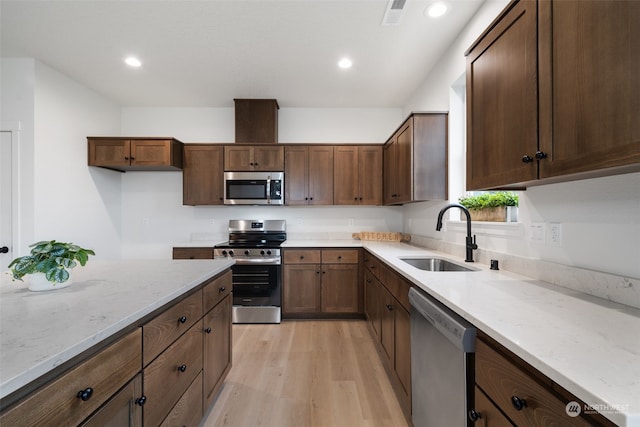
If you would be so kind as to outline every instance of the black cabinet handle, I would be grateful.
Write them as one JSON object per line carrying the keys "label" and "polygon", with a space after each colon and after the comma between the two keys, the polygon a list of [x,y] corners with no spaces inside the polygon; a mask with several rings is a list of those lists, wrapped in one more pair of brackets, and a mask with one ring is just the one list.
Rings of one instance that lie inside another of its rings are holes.
{"label": "black cabinet handle", "polygon": [[524,155],[522,158],[522,162],[525,163],[529,163],[533,162],[533,158],[527,155]]}
{"label": "black cabinet handle", "polygon": [[478,412],[473,409],[471,409],[468,414],[468,417],[470,421],[475,422],[479,419],[481,419],[482,418],[481,413]]}
{"label": "black cabinet handle", "polygon": [[304,259],[304,256],[300,256],[300,260]]}
{"label": "black cabinet handle", "polygon": [[212,328],[211,327],[207,327],[205,330],[206,333],[209,334],[212,332]]}
{"label": "black cabinet handle", "polygon": [[342,258],[342,256],[338,256],[338,260],[341,260]]}
{"label": "black cabinet handle", "polygon": [[358,197],[354,197],[354,201],[357,201],[358,199]]}
{"label": "black cabinet handle", "polygon": [[309,200],[313,200],[313,197],[310,197]]}
{"label": "black cabinet handle", "polygon": [[134,403],[140,406],[143,406],[146,402],[147,398],[144,395],[139,398],[135,399]]}
{"label": "black cabinet handle", "polygon": [[9,248],[7,246],[3,246],[1,247],[0,248],[0,253],[7,253],[9,252]]}
{"label": "black cabinet handle", "polygon": [[535,154],[535,158],[539,160],[541,160],[547,158],[547,154],[543,152],[539,151],[538,150]]}
{"label": "black cabinet handle", "polygon": [[90,399],[92,395],[93,391],[93,389],[89,387],[83,390],[80,390],[77,394],[77,398],[81,399],[82,401],[86,401]]}
{"label": "black cabinet handle", "polygon": [[179,366],[178,369],[181,372],[185,372],[187,368],[188,367],[184,364],[183,364]]}
{"label": "black cabinet handle", "polygon": [[226,287],[223,286],[219,288],[219,293],[222,293],[226,291]]}
{"label": "black cabinet handle", "polygon": [[130,160],[128,159],[130,158],[125,156],[124,159],[126,160]]}
{"label": "black cabinet handle", "polygon": [[526,401],[515,395],[511,397],[511,402],[514,408],[518,411],[522,410],[523,408],[527,407]]}
{"label": "black cabinet handle", "polygon": [[130,157],[130,160],[133,161],[136,159],[134,157]]}
{"label": "black cabinet handle", "polygon": [[185,322],[186,324],[187,318],[187,317],[183,315],[184,316],[182,316],[178,319],[180,323],[184,324]]}
{"label": "black cabinet handle", "polygon": [[387,304],[386,307],[389,311],[392,311],[393,310],[393,306],[391,304]]}

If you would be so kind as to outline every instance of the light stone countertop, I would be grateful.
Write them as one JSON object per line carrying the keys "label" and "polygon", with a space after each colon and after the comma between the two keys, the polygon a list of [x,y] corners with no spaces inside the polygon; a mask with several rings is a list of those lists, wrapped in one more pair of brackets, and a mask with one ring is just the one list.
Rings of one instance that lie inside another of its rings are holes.
{"label": "light stone countertop", "polygon": [[26,283],[12,282],[9,275],[2,274],[0,280],[0,397],[4,397],[15,391],[77,355],[133,324],[147,315],[233,265],[235,261],[223,260],[146,260],[106,261],[90,260],[86,266],[74,269],[72,285],[63,289],[43,292],[30,292]]}
{"label": "light stone countertop", "polygon": [[[640,427],[640,310],[553,285],[510,272],[489,270],[488,265],[465,263],[463,258],[402,243],[347,240],[310,240],[306,241],[287,241],[284,247],[364,247],[384,261],[392,268],[417,286],[443,303],[537,369],[620,426]],[[477,269],[472,272],[430,272],[417,269],[404,262],[400,257],[438,256]]]}

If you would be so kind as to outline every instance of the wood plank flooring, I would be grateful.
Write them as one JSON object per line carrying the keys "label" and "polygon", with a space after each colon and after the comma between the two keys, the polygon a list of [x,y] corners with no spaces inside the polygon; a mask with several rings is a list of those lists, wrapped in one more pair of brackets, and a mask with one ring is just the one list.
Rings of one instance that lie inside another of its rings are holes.
{"label": "wood plank flooring", "polygon": [[364,320],[293,320],[283,322],[279,325],[233,325],[233,366],[216,401],[202,425],[206,427],[308,427],[357,427],[401,427],[408,426],[376,350]]}

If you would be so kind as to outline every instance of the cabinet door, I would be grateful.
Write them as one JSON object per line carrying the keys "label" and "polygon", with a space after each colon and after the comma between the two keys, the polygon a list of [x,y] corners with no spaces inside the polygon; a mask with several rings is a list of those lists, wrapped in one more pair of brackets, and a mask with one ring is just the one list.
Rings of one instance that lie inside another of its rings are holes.
{"label": "cabinet door", "polygon": [[131,381],[111,399],[80,426],[83,427],[138,427],[142,426],[142,406],[137,403],[137,399],[142,397],[142,383],[141,374],[139,374]]}
{"label": "cabinet door", "polygon": [[394,145],[396,145],[395,171],[396,189],[396,196],[394,199],[396,203],[402,203],[412,201],[413,197],[412,189],[413,181],[412,147],[413,145],[413,119],[411,118],[402,126],[398,132]]}
{"label": "cabinet door", "polygon": [[[382,205],[382,172],[383,168],[382,161],[382,146],[365,146],[359,147],[358,154],[358,199],[360,205]],[[334,193],[334,202],[338,204],[336,198]]]}
{"label": "cabinet door", "polygon": [[380,325],[379,306],[380,306],[377,287],[380,286],[376,278],[367,269],[364,274],[365,312],[366,317],[371,324],[374,332],[379,339],[380,335]]}
{"label": "cabinet door", "polygon": [[130,158],[132,166],[162,166],[171,164],[171,140],[152,140],[136,139],[130,141]]}
{"label": "cabinet door", "polygon": [[252,146],[224,146],[224,171],[249,171],[253,170],[252,150]]}
{"label": "cabinet door", "polygon": [[474,423],[474,427],[512,427],[513,425],[491,401],[480,389],[479,387],[475,386],[474,389],[474,407],[473,409],[479,417]]}
{"label": "cabinet door", "polygon": [[399,305],[396,305],[394,310],[395,316],[395,370],[404,392],[405,403],[410,406],[411,398],[411,362],[410,317],[410,313]]}
{"label": "cabinet door", "polygon": [[297,147],[287,146],[285,149],[285,203],[288,205],[308,205],[308,176],[307,172],[308,154],[308,147],[304,146]]}
{"label": "cabinet door", "polygon": [[309,147],[308,168],[308,184],[309,204],[314,205],[333,205],[333,191],[334,187],[333,182],[334,177],[333,160],[333,146],[313,146]]}
{"label": "cabinet door", "polygon": [[283,269],[284,274],[283,287],[283,305],[282,309],[284,313],[319,313],[321,309],[320,300],[320,265],[314,264],[294,264],[292,265],[285,265]]}
{"label": "cabinet door", "polygon": [[397,158],[397,147],[394,143],[395,139],[392,139],[386,143],[383,149],[383,201],[386,206],[394,203],[397,197],[397,193],[396,189],[397,185],[396,173],[397,167],[396,168]]}
{"label": "cabinet door", "polygon": [[200,144],[198,145],[185,145],[184,150],[183,181],[183,205],[223,205],[224,185],[223,179],[224,175],[224,168],[223,163],[224,155],[222,146]]}
{"label": "cabinet door", "polygon": [[258,171],[284,171],[284,147],[257,147],[253,147],[253,170]]}
{"label": "cabinet door", "polygon": [[358,313],[358,264],[323,264],[322,267],[321,311],[325,313]]}
{"label": "cabinet door", "polygon": [[382,347],[391,367],[395,367],[395,341],[394,310],[396,309],[394,306],[394,299],[384,286],[380,285],[378,289],[380,322],[380,335]]}
{"label": "cabinet door", "polygon": [[359,204],[359,172],[358,147],[354,146],[336,146],[334,150],[334,194],[334,204],[339,205],[354,205]]}
{"label": "cabinet door", "polygon": [[575,1],[547,1],[539,3],[540,23],[540,148],[548,157],[540,162],[540,178],[551,177],[618,166],[636,164],[635,171],[640,167],[640,78],[640,1]]}
{"label": "cabinet door", "polygon": [[537,148],[538,128],[537,57],[537,14],[535,1],[523,0],[516,3],[508,12],[472,49],[467,58],[466,78],[467,90],[467,190],[480,190],[537,179],[537,161],[523,162],[524,155],[534,158]]}
{"label": "cabinet door", "polygon": [[205,333],[203,347],[204,352],[203,361],[204,385],[203,407],[208,408],[215,398],[224,378],[226,373],[231,367],[231,335],[232,331],[231,326],[231,295],[227,295],[223,300],[205,315],[203,325]]}
{"label": "cabinet door", "polygon": [[198,427],[203,416],[203,408],[201,399],[203,382],[202,378],[202,374],[199,374],[172,409],[171,411],[160,425],[160,427],[173,427],[177,426],[188,427]]}
{"label": "cabinet door", "polygon": [[115,139],[107,139],[103,138],[97,139],[88,138],[88,166],[95,166],[107,167],[120,166],[128,166],[130,163],[130,141],[128,140],[113,138]]}

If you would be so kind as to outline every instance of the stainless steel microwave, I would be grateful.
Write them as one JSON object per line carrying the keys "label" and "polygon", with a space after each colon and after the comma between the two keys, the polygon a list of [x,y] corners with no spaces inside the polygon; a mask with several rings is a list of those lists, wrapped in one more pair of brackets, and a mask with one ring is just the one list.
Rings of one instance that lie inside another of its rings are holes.
{"label": "stainless steel microwave", "polygon": [[224,204],[235,205],[284,205],[284,172],[224,172]]}

